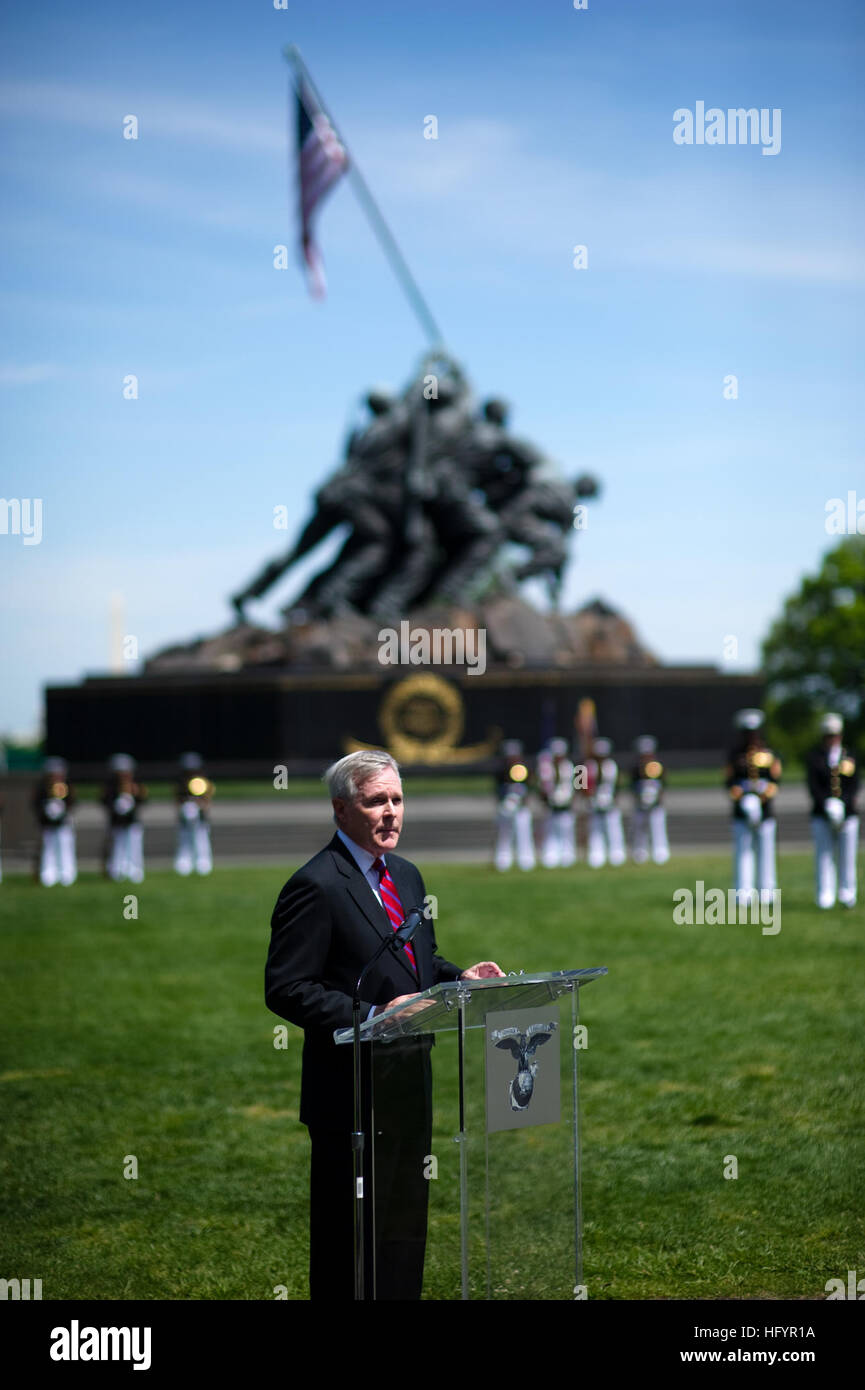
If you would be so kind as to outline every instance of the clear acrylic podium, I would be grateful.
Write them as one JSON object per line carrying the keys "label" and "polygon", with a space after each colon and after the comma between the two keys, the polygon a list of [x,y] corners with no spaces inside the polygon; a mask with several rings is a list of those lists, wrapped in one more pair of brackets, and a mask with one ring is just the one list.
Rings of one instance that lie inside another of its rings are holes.
{"label": "clear acrylic podium", "polygon": [[[368,1252],[365,1299],[400,1297],[400,1268],[415,1269],[427,1239],[422,1292],[427,1299],[575,1299],[582,1283],[581,1184],[578,1064],[587,1036],[579,1021],[579,989],[608,970],[595,968],[442,984],[422,993],[408,1006],[376,1016],[361,1026],[365,1114],[364,1193],[355,1195],[365,1209]],[[334,1033],[339,1045],[353,1046],[352,1028]]]}

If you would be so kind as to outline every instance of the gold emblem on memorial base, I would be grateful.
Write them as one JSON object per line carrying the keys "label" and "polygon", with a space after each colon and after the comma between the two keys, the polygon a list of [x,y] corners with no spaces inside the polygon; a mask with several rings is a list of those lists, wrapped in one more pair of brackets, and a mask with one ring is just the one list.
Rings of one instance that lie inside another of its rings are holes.
{"label": "gold emblem on memorial base", "polygon": [[[398,762],[421,764],[465,764],[488,758],[496,754],[502,731],[493,728],[484,742],[459,748],[465,725],[464,703],[460,690],[437,675],[423,674],[400,680],[389,687],[379,708],[378,719],[384,738],[384,746]],[[348,753],[372,746],[347,737],[343,743]]]}

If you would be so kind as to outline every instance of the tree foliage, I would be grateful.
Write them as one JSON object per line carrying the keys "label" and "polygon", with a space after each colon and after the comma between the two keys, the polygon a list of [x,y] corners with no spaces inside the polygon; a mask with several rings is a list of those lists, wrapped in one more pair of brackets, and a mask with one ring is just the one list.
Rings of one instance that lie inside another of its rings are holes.
{"label": "tree foliage", "polygon": [[865,741],[865,537],[853,534],[825,556],[818,575],[804,578],[798,592],[786,601],[781,616],[774,622],[762,647],[763,667],[766,680],[766,706],[775,742],[785,753],[801,757],[819,737],[819,718],[827,711],[838,711],[845,719],[845,742],[860,749]]}

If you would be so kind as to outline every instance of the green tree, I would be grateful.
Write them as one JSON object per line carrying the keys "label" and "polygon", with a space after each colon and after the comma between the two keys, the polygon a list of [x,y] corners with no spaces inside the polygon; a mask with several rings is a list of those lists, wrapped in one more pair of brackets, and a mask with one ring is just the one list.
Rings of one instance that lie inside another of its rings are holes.
{"label": "green tree", "polygon": [[774,741],[781,752],[801,758],[819,737],[819,719],[827,711],[839,712],[845,719],[845,742],[861,751],[865,732],[865,537],[852,535],[825,556],[818,575],[803,579],[799,591],[785,602],[782,614],[772,625],[762,649],[766,688],[766,707]]}

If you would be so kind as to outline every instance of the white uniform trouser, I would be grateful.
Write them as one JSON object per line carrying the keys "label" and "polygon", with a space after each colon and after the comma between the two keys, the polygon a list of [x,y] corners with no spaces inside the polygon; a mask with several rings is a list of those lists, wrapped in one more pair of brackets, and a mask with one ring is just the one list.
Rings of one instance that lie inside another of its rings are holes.
{"label": "white uniform trouser", "polygon": [[110,846],[107,870],[109,877],[113,880],[129,879],[134,882],[141,882],[144,878],[143,855],[143,828],[139,823],[123,827],[113,827],[110,831]]}
{"label": "white uniform trouser", "polygon": [[575,813],[571,810],[550,810],[544,824],[541,853],[541,861],[546,868],[571,866],[577,859],[575,827],[576,823]]}
{"label": "white uniform trouser", "polygon": [[202,875],[211,873],[213,866],[209,824],[199,821],[181,821],[178,828],[178,836],[174,865],[176,872],[187,877],[194,870]]}
{"label": "white uniform trouser", "polygon": [[649,846],[651,843],[651,857],[655,863],[662,864],[669,861],[670,853],[667,831],[665,807],[655,806],[648,810],[642,807],[635,808],[631,823],[632,849],[632,857],[635,862],[644,863],[649,859]]}
{"label": "white uniform trouser", "polygon": [[856,861],[859,823],[858,816],[848,816],[837,829],[824,817],[814,816],[811,823],[815,849],[816,901],[819,908],[829,908],[835,905],[836,897],[846,906],[855,906],[857,894],[857,870]]}
{"label": "white uniform trouser", "polygon": [[621,811],[614,806],[605,811],[592,810],[590,814],[588,834],[587,857],[590,867],[601,867],[609,860],[609,864],[618,866],[625,862],[626,854]]}
{"label": "white uniform trouser", "polygon": [[510,869],[513,863],[515,849],[517,863],[521,869],[529,870],[535,868],[535,853],[532,832],[531,808],[523,806],[515,810],[499,809],[496,820],[497,832],[494,861],[496,869],[503,871]]}
{"label": "white uniform trouser", "polygon": [[776,822],[772,817],[755,826],[744,820],[734,819],[732,823],[734,852],[734,874],[736,891],[743,896],[755,890],[762,892],[773,892],[776,887],[776,869],[775,856]]}
{"label": "white uniform trouser", "polygon": [[63,886],[68,886],[75,882],[77,875],[75,836],[74,826],[70,824],[42,829],[42,837],[39,878],[42,884],[51,887],[59,881]]}

